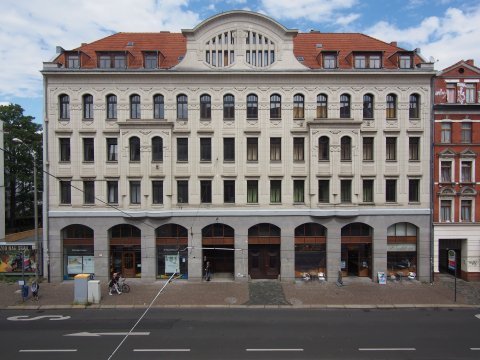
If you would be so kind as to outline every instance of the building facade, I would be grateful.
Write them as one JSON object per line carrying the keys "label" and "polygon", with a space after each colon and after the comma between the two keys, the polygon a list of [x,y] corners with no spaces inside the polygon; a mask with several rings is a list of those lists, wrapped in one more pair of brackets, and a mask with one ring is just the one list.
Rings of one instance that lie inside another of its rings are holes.
{"label": "building facade", "polygon": [[58,57],[44,64],[45,102],[45,168],[57,178],[46,177],[44,243],[53,282],[72,277],[79,272],[94,272],[98,278],[106,278],[114,270],[128,276],[154,280],[176,272],[193,281],[201,279],[205,261],[211,261],[214,274],[223,274],[237,280],[252,278],[294,279],[305,273],[324,274],[328,281],[336,281],[339,270],[346,276],[364,276],[376,281],[378,272],[406,275],[412,271],[421,280],[431,279],[430,149],[433,66],[415,52],[361,34],[303,33],[285,27],[265,15],[244,11],[221,13],[182,33],[119,33],[72,50],[58,49]]}
{"label": "building facade", "polygon": [[479,209],[480,199],[478,194],[480,178],[479,164],[477,158],[480,151],[480,98],[479,93],[480,69],[474,65],[473,59],[459,62],[441,71],[435,79],[434,132],[434,229],[435,271],[453,272],[448,265],[449,260],[448,251],[453,249],[456,253],[450,257],[456,260],[457,274],[466,280],[480,281],[480,213],[475,209]]}

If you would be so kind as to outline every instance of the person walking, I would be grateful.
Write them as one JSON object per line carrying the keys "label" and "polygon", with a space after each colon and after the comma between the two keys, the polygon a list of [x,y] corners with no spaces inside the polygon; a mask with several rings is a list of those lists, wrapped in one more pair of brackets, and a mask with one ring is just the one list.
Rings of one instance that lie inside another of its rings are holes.
{"label": "person walking", "polygon": [[38,296],[39,289],[39,285],[37,281],[35,280],[34,279],[31,285],[31,289],[32,295],[33,300],[38,301],[39,299],[39,294]]}
{"label": "person walking", "polygon": [[210,261],[207,261],[205,267],[205,279],[206,281],[210,281],[211,279],[211,270],[212,272]]}
{"label": "person walking", "polygon": [[109,295],[113,295],[112,291],[114,291],[118,294],[119,294],[123,293],[119,290],[118,283],[118,279],[119,277],[117,273],[113,273],[112,277],[108,285],[109,285]]}

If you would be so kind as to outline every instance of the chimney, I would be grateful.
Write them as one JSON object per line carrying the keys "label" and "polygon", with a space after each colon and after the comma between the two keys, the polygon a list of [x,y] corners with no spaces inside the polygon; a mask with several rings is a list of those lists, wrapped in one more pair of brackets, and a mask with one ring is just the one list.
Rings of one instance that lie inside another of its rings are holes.
{"label": "chimney", "polygon": [[64,52],[65,50],[60,46],[56,46],[56,54],[60,54]]}
{"label": "chimney", "polygon": [[473,59],[469,59],[465,61],[465,63],[471,66],[474,66],[474,61]]}
{"label": "chimney", "polygon": [[390,45],[395,47],[399,47],[397,45],[397,41],[393,41],[389,43],[391,44]]}
{"label": "chimney", "polygon": [[81,43],[81,45],[82,47],[87,45],[87,43]]}

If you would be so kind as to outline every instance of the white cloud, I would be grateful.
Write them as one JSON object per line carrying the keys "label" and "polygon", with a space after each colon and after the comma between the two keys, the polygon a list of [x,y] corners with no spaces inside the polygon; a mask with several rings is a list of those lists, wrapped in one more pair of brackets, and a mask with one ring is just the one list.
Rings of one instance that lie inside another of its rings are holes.
{"label": "white cloud", "polygon": [[344,27],[351,24],[352,23],[360,17],[360,14],[348,14],[350,15],[342,16],[338,17],[335,22],[335,24],[339,25],[343,27]]}
{"label": "white cloud", "polygon": [[7,106],[11,104],[10,102],[6,101],[0,101],[0,106]]}

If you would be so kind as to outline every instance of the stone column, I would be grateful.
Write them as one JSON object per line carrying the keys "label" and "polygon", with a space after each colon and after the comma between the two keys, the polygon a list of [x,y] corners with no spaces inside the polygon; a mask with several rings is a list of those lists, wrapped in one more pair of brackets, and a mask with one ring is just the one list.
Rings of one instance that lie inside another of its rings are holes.
{"label": "stone column", "polygon": [[62,266],[63,262],[63,246],[61,236],[61,231],[60,229],[64,227],[58,222],[51,220],[49,230],[49,249],[50,271],[50,278],[51,282],[59,282],[63,281],[63,270]]}
{"label": "stone column", "polygon": [[203,263],[202,240],[202,227],[198,226],[195,226],[191,229],[189,229],[189,236],[188,243],[189,247],[188,264],[188,277],[190,281],[201,281],[203,274]]}
{"label": "stone column", "polygon": [[[372,281],[378,282],[378,272],[384,272],[387,277],[387,229],[386,224],[382,221],[377,221],[373,227],[372,250],[372,264],[369,265],[372,266]],[[381,217],[378,219],[381,220]]]}
{"label": "stone column", "polygon": [[110,276],[110,266],[109,262],[110,256],[110,248],[108,230],[105,230],[105,227],[100,225],[94,228],[94,263],[95,279],[101,281],[101,283],[107,284],[109,280]]}
{"label": "stone column", "polygon": [[281,242],[280,249],[281,254],[280,259],[281,263],[280,276],[280,280],[285,281],[294,280],[295,276],[295,260],[294,227],[289,224],[281,228]]}
{"label": "stone column", "polygon": [[248,228],[242,226],[238,226],[234,228],[235,232],[234,245],[235,250],[234,257],[234,277],[236,281],[248,281],[249,277],[248,270]]}
{"label": "stone column", "polygon": [[338,278],[338,271],[340,270],[341,254],[341,230],[342,224],[335,221],[332,221],[324,226],[328,227],[327,228],[327,242],[326,246],[327,258],[327,274],[326,274],[328,282],[336,282]]}
{"label": "stone column", "polygon": [[155,230],[152,226],[148,226],[148,223],[140,225],[141,231],[141,276],[142,280],[153,281],[156,279],[156,269],[157,257],[155,237]]}

